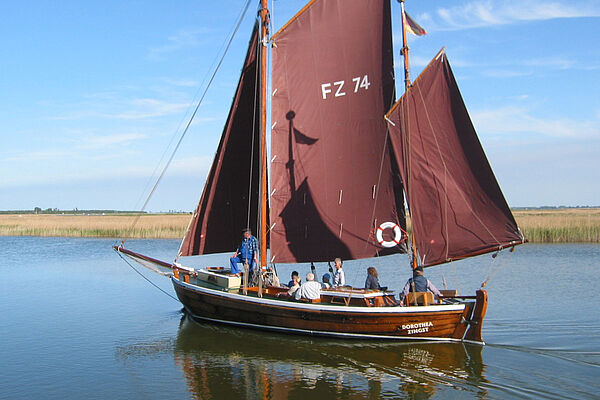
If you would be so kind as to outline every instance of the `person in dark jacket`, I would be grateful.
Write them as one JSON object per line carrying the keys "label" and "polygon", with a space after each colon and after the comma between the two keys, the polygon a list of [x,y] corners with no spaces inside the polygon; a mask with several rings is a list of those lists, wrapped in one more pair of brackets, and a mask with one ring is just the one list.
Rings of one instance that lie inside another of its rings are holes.
{"label": "person in dark jacket", "polygon": [[365,289],[368,290],[380,290],[382,289],[379,283],[378,277],[378,273],[375,267],[369,267],[367,270],[367,277],[365,283]]}
{"label": "person in dark jacket", "polygon": [[400,294],[400,301],[401,305],[404,305],[404,300],[409,292],[425,292],[429,291],[433,293],[437,296],[441,296],[440,292],[428,279],[424,277],[423,266],[419,266],[413,270],[413,277],[408,280],[403,290]]}
{"label": "person in dark jacket", "polygon": [[329,273],[325,273],[322,277],[322,288],[325,289],[329,289],[331,288],[330,279],[331,281],[331,276]]}

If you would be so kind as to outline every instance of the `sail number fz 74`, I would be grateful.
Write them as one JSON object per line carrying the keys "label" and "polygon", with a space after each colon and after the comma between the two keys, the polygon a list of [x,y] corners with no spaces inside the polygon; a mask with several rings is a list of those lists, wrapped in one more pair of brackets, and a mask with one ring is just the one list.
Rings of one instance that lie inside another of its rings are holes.
{"label": "sail number fz 74", "polygon": [[[346,81],[341,80],[330,83],[322,83],[321,85],[322,99],[325,100],[332,97],[341,97],[347,95]],[[371,84],[369,81],[368,75],[364,75],[363,77],[356,77],[352,78],[352,84],[349,84],[349,89],[354,93],[358,93],[360,89],[368,90]]]}

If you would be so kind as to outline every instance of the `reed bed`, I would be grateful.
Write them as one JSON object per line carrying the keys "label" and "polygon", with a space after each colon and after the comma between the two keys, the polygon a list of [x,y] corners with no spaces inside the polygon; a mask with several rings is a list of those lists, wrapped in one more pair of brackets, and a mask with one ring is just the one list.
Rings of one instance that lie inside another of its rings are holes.
{"label": "reed bed", "polygon": [[[528,241],[531,243],[600,243],[600,208],[563,208],[559,209],[521,209],[512,211],[519,227]],[[407,221],[407,230],[410,235],[412,231],[410,218]]]}
{"label": "reed bed", "polygon": [[[136,215],[74,215],[42,214],[0,215],[0,236],[55,236],[88,237],[145,238],[161,239],[172,238],[181,238],[184,234],[191,216],[187,214],[142,214],[132,230],[131,227]],[[526,238],[532,243],[600,243],[600,208],[568,209],[547,209],[515,210],[513,212],[518,223]]]}
{"label": "reed bed", "polygon": [[533,243],[600,243],[600,208],[567,208],[547,210],[543,209],[519,210],[513,211],[516,220],[521,229],[528,240]]}
{"label": "reed bed", "polygon": [[131,229],[136,216],[132,215],[71,215],[49,214],[25,214],[21,215],[0,215],[0,235],[7,236],[57,236],[80,237],[152,238],[152,239],[181,238],[184,234],[191,217],[189,214],[171,214],[141,215],[135,226]]}

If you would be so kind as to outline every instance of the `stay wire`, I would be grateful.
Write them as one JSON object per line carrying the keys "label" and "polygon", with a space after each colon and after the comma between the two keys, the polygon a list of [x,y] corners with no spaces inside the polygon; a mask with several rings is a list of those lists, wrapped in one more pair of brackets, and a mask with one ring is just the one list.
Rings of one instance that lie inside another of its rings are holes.
{"label": "stay wire", "polygon": [[164,176],[190,127],[215,77],[221,66],[233,40],[249,7],[251,0],[247,0],[242,12],[241,12],[237,22],[224,50],[224,51],[209,80],[206,87],[181,135],[172,153],[148,196],[141,209],[139,215],[137,215],[130,229],[133,230],[139,219],[156,190],[159,184]]}
{"label": "stay wire", "polygon": [[[146,192],[164,159],[168,152],[168,151],[176,137],[177,132],[179,132],[185,120],[185,116],[188,115],[205,84],[210,72],[218,62],[219,56],[223,51],[227,42],[227,37],[221,45],[215,57],[202,81],[193,97],[193,98],[174,131],[170,140],[148,180],[135,206],[137,210],[143,198],[143,194]],[[235,25],[232,28],[233,31]],[[240,14],[244,11],[242,10]]]}
{"label": "stay wire", "polygon": [[494,268],[492,268],[495,261],[501,254],[502,253],[500,250],[492,260],[488,269],[488,275],[487,277],[481,285],[481,289],[482,288],[486,287],[489,282],[492,278],[499,270],[506,260],[506,258],[511,256],[510,255],[511,251],[509,251],[509,255],[507,256],[503,256],[501,259]]}
{"label": "stay wire", "polygon": [[174,300],[178,302],[180,301],[175,297],[161,288],[153,282],[150,280],[133,266],[118,250],[117,253],[121,259],[139,275],[149,283],[157,289]]}

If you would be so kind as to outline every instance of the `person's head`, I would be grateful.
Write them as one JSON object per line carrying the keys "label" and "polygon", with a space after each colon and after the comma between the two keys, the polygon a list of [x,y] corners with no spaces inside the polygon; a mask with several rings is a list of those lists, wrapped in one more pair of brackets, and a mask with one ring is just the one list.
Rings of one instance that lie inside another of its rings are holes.
{"label": "person's head", "polygon": [[342,262],[341,258],[335,258],[334,263],[336,268],[338,269],[342,268]]}
{"label": "person's head", "polygon": [[330,275],[329,273],[325,273],[322,277],[323,284],[324,283],[329,283],[330,281]]}
{"label": "person's head", "polygon": [[300,281],[299,274],[297,271],[293,271],[291,275],[291,277],[292,281],[297,282],[299,282]]}
{"label": "person's head", "polygon": [[418,267],[413,270],[413,277],[420,276],[424,276],[423,266],[416,266]]}
{"label": "person's head", "polygon": [[370,267],[367,269],[367,273],[370,275],[374,276],[376,278],[378,277],[378,273],[375,267]]}
{"label": "person's head", "polygon": [[250,238],[252,234],[252,232],[250,228],[247,228],[243,230],[243,234],[244,238]]}
{"label": "person's head", "polygon": [[313,273],[308,273],[306,276],[306,280],[309,281],[314,281],[315,276],[314,275]]}

